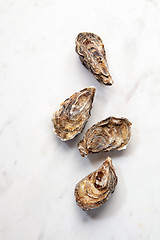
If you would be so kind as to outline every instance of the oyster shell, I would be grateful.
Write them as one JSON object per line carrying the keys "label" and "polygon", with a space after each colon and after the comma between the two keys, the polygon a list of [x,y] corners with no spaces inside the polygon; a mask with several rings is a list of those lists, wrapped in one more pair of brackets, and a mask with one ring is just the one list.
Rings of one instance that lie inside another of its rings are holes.
{"label": "oyster shell", "polygon": [[55,132],[62,141],[66,141],[71,139],[73,138],[82,131],[90,116],[90,112],[92,107],[92,104],[95,93],[95,87],[89,87],[77,92],[67,99],[60,105],[60,109],[55,112],[52,119],[53,124]]}
{"label": "oyster shell", "polygon": [[126,148],[131,136],[131,132],[130,127],[132,125],[126,118],[122,118],[110,117],[106,119],[101,121],[96,124],[95,124],[90,128],[87,131],[84,135],[83,140],[79,141],[78,148],[82,157],[86,156],[90,153],[94,153],[102,151],[109,151],[117,149],[117,150],[121,150]]}
{"label": "oyster shell", "polygon": [[102,204],[108,200],[110,196],[114,191],[118,181],[114,168],[112,164],[112,161],[110,157],[107,157],[107,158],[103,164],[95,171],[90,174],[84,178],[76,185],[74,195],[75,193],[76,202],[78,206],[84,210],[88,210],[100,207]]}
{"label": "oyster shell", "polygon": [[76,39],[76,51],[78,54],[83,65],[90,71],[98,81],[106,85],[112,85],[113,81],[111,76],[109,72],[107,61],[106,59],[104,46],[102,41],[100,37],[95,34],[87,32],[82,32],[84,33],[79,33]]}

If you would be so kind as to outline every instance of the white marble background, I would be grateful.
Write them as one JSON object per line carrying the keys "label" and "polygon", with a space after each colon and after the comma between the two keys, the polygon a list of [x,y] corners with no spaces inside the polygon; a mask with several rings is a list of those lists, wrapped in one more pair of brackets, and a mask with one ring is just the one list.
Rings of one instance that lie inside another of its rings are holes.
{"label": "white marble background", "polygon": [[[0,240],[62,240],[67,239],[86,240],[90,239],[119,240],[160,240],[160,155],[159,151],[160,117],[160,0],[80,0],[76,1],[54,0],[0,0],[0,144]],[[109,116],[126,117],[133,123],[132,130],[132,138],[126,151],[98,154],[85,158],[81,157],[76,147],[83,134],[69,142],[62,142],[52,133],[52,124],[50,120],[54,111],[58,109],[60,103],[75,92],[93,84],[97,89],[91,117],[86,126],[85,130],[93,124]],[[118,185],[115,192],[107,203],[100,208],[89,212],[84,212],[76,205],[73,193],[75,185],[79,180],[97,168],[105,159],[107,155],[111,155],[119,180]],[[75,37],[82,31],[94,32],[102,37],[106,50],[111,73],[115,84],[110,88],[99,84],[94,78],[81,64],[75,50]]]}

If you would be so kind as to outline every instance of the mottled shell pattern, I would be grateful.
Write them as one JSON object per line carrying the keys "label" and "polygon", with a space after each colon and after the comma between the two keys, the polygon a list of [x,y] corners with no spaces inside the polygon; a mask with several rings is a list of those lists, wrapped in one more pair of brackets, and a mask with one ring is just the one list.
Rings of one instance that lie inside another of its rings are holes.
{"label": "mottled shell pattern", "polygon": [[126,118],[122,118],[110,117],[106,119],[101,121],[96,124],[95,124],[90,128],[87,131],[84,135],[83,140],[79,141],[78,148],[82,157],[86,156],[90,153],[96,153],[101,151],[105,151],[107,152],[113,150],[121,150],[126,148],[131,136],[131,122],[129,122]]}
{"label": "mottled shell pattern", "polygon": [[52,119],[53,124],[55,132],[62,141],[66,141],[74,138],[77,134],[81,133],[90,116],[90,112],[92,107],[92,104],[96,89],[93,87],[88,87],[74,94],[69,98],[64,101],[60,106],[60,109],[55,112]]}
{"label": "mottled shell pattern", "polygon": [[106,59],[104,46],[102,41],[100,37],[95,34],[87,32],[82,32],[84,33],[79,33],[76,39],[76,51],[78,54],[82,63],[94,76],[98,81],[106,85],[112,85],[113,81],[111,76],[109,72],[107,61]]}
{"label": "mottled shell pattern", "polygon": [[75,196],[77,205],[84,210],[88,210],[100,207],[102,204],[108,200],[110,196],[114,191],[118,181],[113,165],[112,166],[112,161],[110,157],[108,157],[102,165],[95,171],[90,174],[84,178],[76,185],[75,190]]}

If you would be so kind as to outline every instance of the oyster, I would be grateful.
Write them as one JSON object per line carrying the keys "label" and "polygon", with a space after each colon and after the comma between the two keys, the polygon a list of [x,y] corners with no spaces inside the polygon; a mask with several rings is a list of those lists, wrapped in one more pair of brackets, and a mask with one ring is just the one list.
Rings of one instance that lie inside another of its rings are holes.
{"label": "oyster", "polygon": [[107,158],[103,164],[95,171],[84,178],[76,185],[75,190],[75,196],[77,205],[84,210],[88,210],[100,207],[102,204],[108,200],[110,196],[114,191],[118,181],[114,168],[112,164],[112,161],[110,157],[107,157]]}
{"label": "oyster", "polygon": [[77,92],[67,99],[60,105],[60,109],[55,112],[52,119],[53,124],[55,132],[63,142],[71,139],[73,138],[82,131],[90,116],[90,112],[92,107],[92,104],[95,93],[95,87],[89,87]]}
{"label": "oyster", "polygon": [[110,117],[106,119],[101,121],[96,124],[95,124],[90,128],[87,131],[84,135],[83,140],[80,141],[78,145],[79,150],[82,157],[86,156],[90,153],[94,153],[102,151],[109,151],[117,149],[117,150],[121,150],[126,148],[131,136],[131,132],[130,127],[132,125],[126,118],[122,118]]}
{"label": "oyster", "polygon": [[112,85],[113,81],[111,76],[109,73],[107,61],[106,59],[104,46],[102,41],[100,37],[95,34],[87,32],[82,32],[84,33],[79,33],[76,39],[76,51],[78,54],[82,63],[94,76],[98,81],[106,85]]}

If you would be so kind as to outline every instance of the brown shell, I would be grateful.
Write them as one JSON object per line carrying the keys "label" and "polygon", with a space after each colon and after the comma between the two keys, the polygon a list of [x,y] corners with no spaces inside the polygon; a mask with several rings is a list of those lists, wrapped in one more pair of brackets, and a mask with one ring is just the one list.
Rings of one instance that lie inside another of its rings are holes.
{"label": "brown shell", "polygon": [[110,157],[108,157],[102,165],[95,171],[90,174],[84,178],[76,185],[75,190],[75,196],[77,205],[84,210],[88,210],[100,207],[102,204],[108,200],[110,196],[114,191],[118,181],[113,165],[112,166],[112,161]]}
{"label": "brown shell", "polygon": [[89,87],[77,92],[67,99],[60,105],[60,109],[55,112],[52,119],[53,124],[55,132],[62,141],[66,141],[71,139],[73,138],[82,131],[90,116],[90,112],[92,107],[92,104],[96,89],[93,87]]}
{"label": "brown shell", "polygon": [[106,151],[107,152],[113,150],[121,150],[126,148],[131,136],[131,132],[130,127],[132,125],[126,118],[122,118],[110,117],[106,119],[101,121],[96,124],[95,124],[90,128],[87,131],[84,135],[83,139],[79,142],[78,146],[81,156],[86,156],[90,153],[94,153],[102,151]]}
{"label": "brown shell", "polygon": [[84,33],[79,33],[76,39],[76,51],[78,54],[82,63],[94,76],[98,81],[106,85],[112,85],[113,81],[111,76],[109,72],[107,61],[106,59],[104,46],[102,41],[100,37],[95,34],[87,32],[82,32]]}

